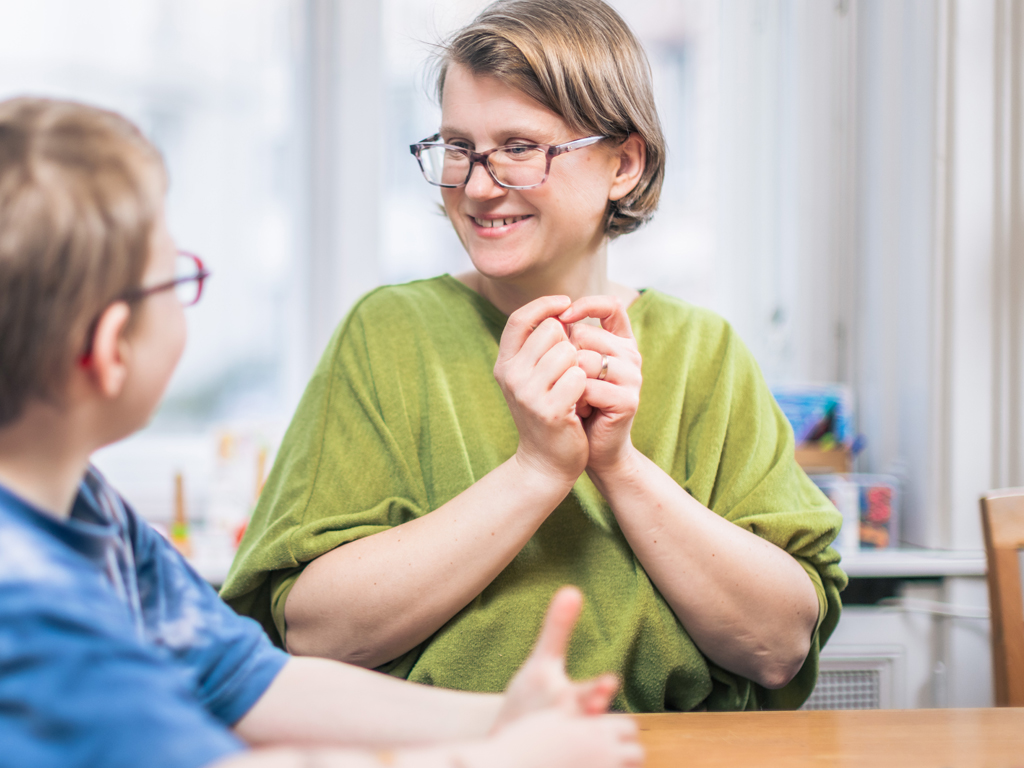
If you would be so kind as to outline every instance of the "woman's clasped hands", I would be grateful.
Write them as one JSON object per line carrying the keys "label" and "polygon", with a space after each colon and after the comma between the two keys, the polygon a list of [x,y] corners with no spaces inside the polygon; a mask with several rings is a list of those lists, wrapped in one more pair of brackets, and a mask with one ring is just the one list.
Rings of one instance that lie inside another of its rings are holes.
{"label": "woman's clasped hands", "polygon": [[[521,438],[516,456],[523,465],[572,484],[585,469],[595,480],[625,464],[634,452],[629,433],[638,407],[641,384],[641,359],[625,307],[617,297],[592,295],[573,302],[566,296],[545,296],[528,303],[511,315],[502,336],[494,374],[505,397]],[[600,327],[581,322],[588,318],[600,320]]]}

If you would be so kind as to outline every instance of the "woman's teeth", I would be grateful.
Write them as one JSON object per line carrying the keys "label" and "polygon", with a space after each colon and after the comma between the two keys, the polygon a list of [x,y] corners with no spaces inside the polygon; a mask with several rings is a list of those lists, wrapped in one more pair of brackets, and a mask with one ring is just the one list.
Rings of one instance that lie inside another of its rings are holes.
{"label": "woman's teeth", "polygon": [[527,216],[513,216],[515,217],[488,219],[484,219],[472,217],[475,223],[479,226],[485,228],[491,228],[514,223],[527,218]]}

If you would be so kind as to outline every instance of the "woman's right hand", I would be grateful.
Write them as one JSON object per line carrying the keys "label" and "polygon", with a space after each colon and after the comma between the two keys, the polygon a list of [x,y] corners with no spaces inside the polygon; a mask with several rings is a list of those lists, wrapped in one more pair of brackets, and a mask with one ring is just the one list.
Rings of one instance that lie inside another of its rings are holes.
{"label": "woman's right hand", "polygon": [[589,455],[587,436],[575,411],[576,403],[583,394],[587,380],[586,373],[577,364],[577,350],[569,340],[564,326],[556,317],[572,304],[568,296],[547,296],[535,300],[517,310],[510,316],[502,335],[494,375],[504,395],[519,433],[519,444],[516,456],[521,464],[571,486],[586,468]]}

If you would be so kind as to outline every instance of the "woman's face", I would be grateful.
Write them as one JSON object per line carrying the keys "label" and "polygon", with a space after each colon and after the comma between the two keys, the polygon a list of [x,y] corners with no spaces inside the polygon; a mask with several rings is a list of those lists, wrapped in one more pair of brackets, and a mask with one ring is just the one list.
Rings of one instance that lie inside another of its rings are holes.
{"label": "woman's face", "polygon": [[[553,277],[578,265],[581,260],[593,255],[604,244],[604,216],[620,164],[618,153],[604,141],[554,158],[546,181],[538,187],[525,190],[504,189],[495,183],[484,167],[476,165],[466,186],[441,189],[446,212],[478,272],[491,279]],[[489,76],[476,77],[463,66],[453,65],[447,71],[443,92],[441,138],[444,143],[466,146],[479,152],[518,141],[554,145],[585,137],[572,132],[563,119],[534,100]]]}

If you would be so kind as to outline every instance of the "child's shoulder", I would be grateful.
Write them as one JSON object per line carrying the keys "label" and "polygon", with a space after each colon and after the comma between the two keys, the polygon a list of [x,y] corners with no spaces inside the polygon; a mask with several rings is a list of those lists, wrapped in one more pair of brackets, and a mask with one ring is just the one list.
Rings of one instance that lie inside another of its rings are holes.
{"label": "child's shoulder", "polygon": [[76,533],[69,526],[45,515],[4,487],[0,485],[0,585],[9,587],[18,584],[26,587],[32,584],[56,590],[74,589],[79,582],[75,577],[76,557],[69,557],[69,548],[66,542],[68,535]]}
{"label": "child's shoulder", "polygon": [[[92,587],[103,584],[110,565],[110,551],[114,549],[135,550],[138,522],[120,497],[94,468],[90,468],[82,481],[69,519],[59,519],[39,509],[0,484],[0,583],[9,584],[19,582],[26,587],[31,584],[47,589],[61,589],[66,596],[73,592],[81,598],[90,592]],[[133,551],[128,559],[134,559]]]}

